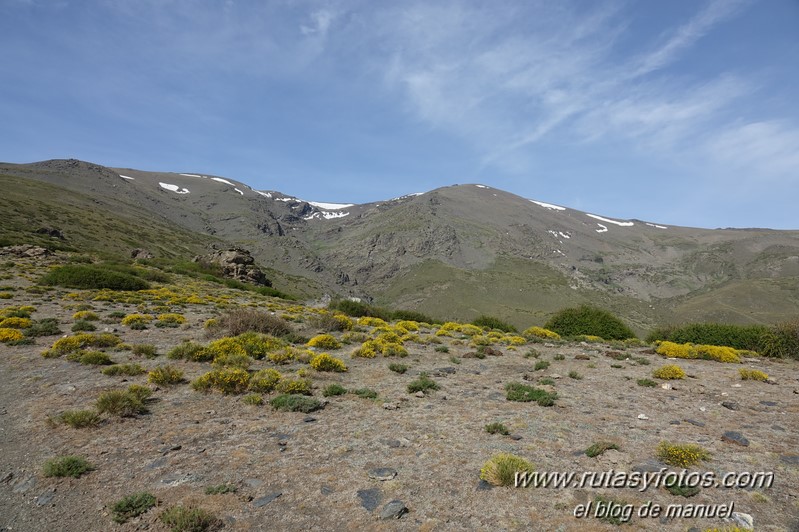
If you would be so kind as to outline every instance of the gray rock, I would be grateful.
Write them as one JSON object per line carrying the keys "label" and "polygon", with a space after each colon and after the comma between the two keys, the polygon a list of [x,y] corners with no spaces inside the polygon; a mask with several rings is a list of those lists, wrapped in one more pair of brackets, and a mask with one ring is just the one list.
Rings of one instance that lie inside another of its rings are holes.
{"label": "gray rock", "polygon": [[726,442],[735,444],[740,445],[745,447],[749,446],[749,440],[745,437],[739,432],[735,431],[727,431],[722,435],[721,440]]}
{"label": "gray rock", "polygon": [[749,530],[754,530],[753,517],[750,515],[745,513],[733,512],[732,516],[732,520],[735,525],[742,528]]}
{"label": "gray rock", "polygon": [[369,477],[376,480],[384,481],[391,480],[396,477],[398,473],[395,469],[389,468],[375,468],[368,472]]}
{"label": "gray rock", "polygon": [[253,500],[252,503],[254,507],[259,508],[264,506],[275,500],[281,496],[282,496],[282,492],[275,492],[270,494],[263,496]]}
{"label": "gray rock", "polygon": [[315,422],[318,419],[312,416],[307,416],[302,420],[307,423]]}
{"label": "gray rock", "polygon": [[162,457],[155,460],[146,466],[145,467],[146,470],[151,470],[163,467],[167,464],[168,460],[166,457]]}
{"label": "gray rock", "polygon": [[15,483],[12,489],[12,493],[24,493],[36,486],[37,482],[36,478],[32,475],[28,475]]}
{"label": "gray rock", "polygon": [[403,502],[399,500],[392,500],[383,507],[380,513],[380,519],[399,519],[409,511]]}
{"label": "gray rock", "polygon": [[740,408],[738,403],[730,401],[723,401],[722,403],[721,401],[721,406],[730,410],[736,411]]}
{"label": "gray rock", "polygon": [[799,455],[781,455],[780,457],[780,461],[787,464],[799,466]]}
{"label": "gray rock", "polygon": [[248,478],[243,481],[244,485],[251,488],[257,488],[263,485],[264,481],[259,479],[253,478]]}
{"label": "gray rock", "polygon": [[690,419],[683,419],[683,421],[692,425],[699,427],[704,427],[706,423]]}
{"label": "gray rock", "polygon": [[35,502],[37,506],[44,506],[50,503],[54,497],[56,492],[55,488],[51,488],[46,491],[37,497],[36,496]]}
{"label": "gray rock", "polygon": [[778,404],[777,402],[773,401],[769,401],[763,400],[765,401],[760,401],[760,404],[771,407],[773,406],[777,406]]}
{"label": "gray rock", "polygon": [[654,460],[649,460],[643,463],[633,466],[632,470],[636,472],[658,472],[663,469],[667,469],[666,465],[660,461]]}
{"label": "gray rock", "polygon": [[370,512],[376,509],[382,498],[382,492],[377,488],[369,488],[371,489],[357,490],[357,497],[361,500],[361,504],[366,510]]}
{"label": "gray rock", "polygon": [[328,495],[334,493],[334,489],[328,486],[324,485],[322,485],[320,489],[320,493],[323,495]]}

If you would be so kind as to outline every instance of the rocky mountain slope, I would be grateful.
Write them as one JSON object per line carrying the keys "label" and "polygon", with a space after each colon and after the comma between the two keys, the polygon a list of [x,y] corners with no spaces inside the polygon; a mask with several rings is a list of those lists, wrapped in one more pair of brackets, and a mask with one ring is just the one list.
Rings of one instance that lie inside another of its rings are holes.
{"label": "rocky mountain slope", "polygon": [[[548,314],[565,306],[589,301],[621,314],[640,332],[658,323],[693,320],[713,320],[743,323],[772,322],[799,314],[799,232],[758,229],[704,229],[664,226],[654,221],[618,220],[525,198],[482,185],[457,185],[386,201],[360,205],[338,205],[304,201],[276,191],[259,191],[232,179],[193,173],[163,173],[109,168],[74,160],[58,160],[22,165],[0,164],[0,176],[5,188],[20,191],[6,201],[14,215],[2,221],[0,239],[19,244],[38,225],[63,230],[68,242],[122,252],[123,248],[154,247],[156,256],[189,256],[210,245],[237,244],[250,250],[279,289],[310,298],[323,294],[360,297],[381,304],[418,309],[437,316],[467,320],[484,313],[495,315],[522,327],[543,322]],[[84,225],[94,220],[107,228],[86,240]],[[67,209],[78,208],[85,220]]]}

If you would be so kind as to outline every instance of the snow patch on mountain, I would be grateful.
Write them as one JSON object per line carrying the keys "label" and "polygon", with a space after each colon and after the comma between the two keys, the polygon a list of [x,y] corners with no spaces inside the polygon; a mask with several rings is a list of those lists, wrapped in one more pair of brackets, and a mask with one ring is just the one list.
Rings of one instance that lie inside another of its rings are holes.
{"label": "snow patch on mountain", "polygon": [[159,186],[164,189],[174,192],[178,194],[187,194],[191,192],[187,188],[183,188],[176,185],[167,183],[159,182]]}
{"label": "snow patch on mountain", "polygon": [[634,226],[634,223],[629,221],[623,222],[602,217],[597,215],[591,214],[586,213],[586,215],[592,218],[608,223],[614,224],[619,226],[626,227]]}
{"label": "snow patch on mountain", "polygon": [[562,211],[567,210],[565,209],[567,208],[556,205],[542,202],[534,200],[528,200],[531,202],[540,206],[551,210]]}
{"label": "snow patch on mountain", "polygon": [[309,204],[318,208],[326,210],[338,210],[354,206],[354,204],[350,204],[328,203],[320,202],[308,201]]}
{"label": "snow patch on mountain", "polygon": [[135,180],[135,178],[123,175],[120,174],[120,177],[127,180]]}

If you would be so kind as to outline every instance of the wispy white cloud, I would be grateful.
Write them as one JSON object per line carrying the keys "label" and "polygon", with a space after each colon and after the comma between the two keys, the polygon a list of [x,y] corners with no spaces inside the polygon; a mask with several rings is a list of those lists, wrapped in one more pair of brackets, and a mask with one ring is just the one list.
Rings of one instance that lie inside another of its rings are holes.
{"label": "wispy white cloud", "polygon": [[799,184],[799,130],[794,126],[776,121],[762,121],[736,125],[719,132],[705,143],[705,147],[709,154],[720,164],[747,172],[755,172],[759,179],[771,179],[788,177],[794,186]]}

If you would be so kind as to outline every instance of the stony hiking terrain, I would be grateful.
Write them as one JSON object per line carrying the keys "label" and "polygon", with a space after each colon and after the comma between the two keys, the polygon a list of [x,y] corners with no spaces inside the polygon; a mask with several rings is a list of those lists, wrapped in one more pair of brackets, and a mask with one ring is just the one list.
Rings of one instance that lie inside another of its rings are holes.
{"label": "stony hiking terrain", "polygon": [[[735,504],[735,511],[751,516],[756,530],[799,530],[799,385],[796,361],[749,357],[738,365],[706,360],[678,360],[688,377],[669,381],[652,378],[653,369],[671,363],[646,344],[594,341],[565,342],[457,326],[351,320],[352,329],[334,327],[328,310],[225,287],[196,278],[174,275],[144,291],[77,290],[35,284],[51,265],[75,259],[67,253],[36,257],[1,256],[0,302],[5,316],[28,314],[33,325],[54,317],[59,334],[0,344],[0,526],[5,530],[170,530],[161,515],[176,506],[201,508],[214,516],[209,527],[230,530],[614,530],[704,530],[732,525],[719,518],[652,519],[635,517],[622,526],[595,518],[575,519],[573,509],[602,495],[639,507],[649,501],[659,504]],[[700,445],[710,456],[690,470],[718,472],[774,472],[773,487],[760,489],[707,488],[688,498],[659,489],[502,487],[480,479],[483,464],[498,453],[511,453],[529,461],[537,471],[659,470],[658,447],[662,441]],[[250,371],[277,369],[283,382],[311,379],[310,395],[321,403],[309,412],[276,411],[269,403],[280,391],[262,392],[263,404],[256,404],[250,392],[224,394],[214,387],[205,392],[190,384],[213,369],[212,364],[166,356],[188,340],[207,346],[230,332],[216,329],[228,313],[242,308],[284,319],[293,331],[263,358],[248,361]],[[101,394],[133,385],[149,388],[145,411],[124,417],[104,412],[92,427],[75,428],[59,420],[66,410],[94,410]],[[128,376],[103,374],[105,366],[79,362],[87,351],[53,353],[60,337],[105,332],[118,336],[121,345],[89,347],[87,352],[104,351],[115,364],[139,364],[146,372]],[[114,521],[113,503],[140,491],[153,494],[158,504],[121,524]],[[93,468],[77,478],[47,476],[43,468],[48,460],[69,455],[84,457]],[[519,382],[557,395],[552,406],[507,400],[505,386]],[[370,340],[404,332],[384,353],[369,358],[350,355]],[[318,371],[308,361],[323,351],[345,362],[347,372]],[[183,373],[175,384],[149,382],[149,371],[167,365]],[[439,388],[410,393],[407,387],[424,373]],[[739,368],[762,370],[770,376],[768,382],[740,379]],[[338,340],[307,350],[307,340],[327,332]],[[617,446],[595,457],[586,456],[586,448],[600,441]],[[501,422],[509,434],[487,433],[485,426]],[[324,397],[331,384],[338,384],[350,392]],[[93,332],[70,332],[77,322],[95,327]]]}

